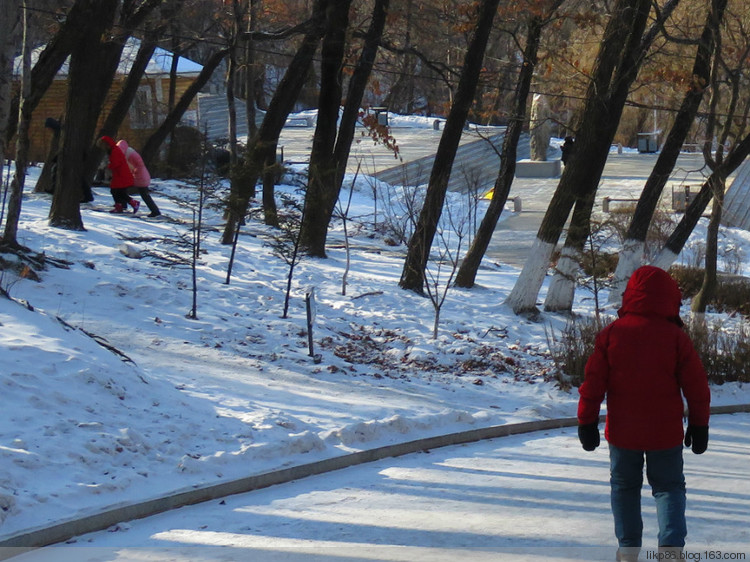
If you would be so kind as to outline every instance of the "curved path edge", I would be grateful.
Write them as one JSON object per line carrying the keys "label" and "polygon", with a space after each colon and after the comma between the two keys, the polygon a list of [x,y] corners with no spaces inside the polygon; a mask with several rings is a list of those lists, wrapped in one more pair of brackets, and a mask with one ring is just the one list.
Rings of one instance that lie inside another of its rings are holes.
{"label": "curved path edge", "polygon": [[[47,527],[23,532],[0,540],[0,560],[5,560],[30,550],[66,541],[74,537],[106,529],[118,523],[144,518],[178,508],[255,490],[390,457],[396,457],[425,450],[473,442],[488,439],[568,427],[577,425],[577,418],[559,418],[485,427],[389,445],[250,476],[235,480],[175,493],[162,497],[133,504],[111,508],[82,518],[63,522]],[[715,406],[711,408],[712,415],[740,413],[750,413],[750,403],[737,405]]]}

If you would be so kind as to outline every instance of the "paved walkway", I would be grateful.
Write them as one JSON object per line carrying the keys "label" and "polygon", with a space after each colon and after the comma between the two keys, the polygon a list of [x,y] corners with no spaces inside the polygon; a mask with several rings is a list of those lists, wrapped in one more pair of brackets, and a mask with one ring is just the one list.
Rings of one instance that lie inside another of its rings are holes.
{"label": "paved walkway", "polygon": [[[177,510],[82,537],[67,545],[47,548],[17,558],[18,562],[198,561],[321,562],[325,561],[454,562],[458,560],[529,562],[533,561],[614,560],[615,545],[609,502],[609,468],[606,443],[592,453],[583,452],[573,428],[508,437],[424,452],[376,462]],[[699,456],[685,451],[685,469],[688,491],[688,560],[746,560],[750,559],[750,520],[747,460],[750,450],[746,436],[750,430],[750,414],[713,416],[709,451]],[[644,548],[641,560],[656,560],[656,521],[654,505],[647,486],[643,494]]]}
{"label": "paved walkway", "polygon": [[[361,135],[356,138],[348,168],[352,174],[361,165],[361,173],[373,176],[393,184],[419,185],[427,182],[442,131],[416,128],[393,128],[392,133],[400,147],[400,161],[386,148]],[[525,262],[559,178],[516,178],[509,196],[520,198],[522,212],[514,214],[512,201],[507,206],[486,254],[490,259],[520,268]],[[479,191],[486,191],[492,186],[499,166],[499,158],[490,146],[490,142],[499,149],[502,139],[502,128],[484,128],[477,131],[464,131],[452,176],[451,189],[464,190],[467,183],[477,186]],[[612,153],[608,158],[597,195],[595,211],[601,212],[605,196],[612,199],[611,209],[624,205],[633,205],[639,196],[658,155],[629,152],[621,154]],[[672,209],[672,191],[684,190],[685,185],[699,187],[702,183],[703,155],[683,153],[662,196],[662,207]],[[305,162],[309,159],[314,131],[314,127],[285,127],[279,140],[286,161]],[[519,148],[519,159],[529,158],[528,138],[523,138]],[[551,157],[557,149],[550,149]]]}

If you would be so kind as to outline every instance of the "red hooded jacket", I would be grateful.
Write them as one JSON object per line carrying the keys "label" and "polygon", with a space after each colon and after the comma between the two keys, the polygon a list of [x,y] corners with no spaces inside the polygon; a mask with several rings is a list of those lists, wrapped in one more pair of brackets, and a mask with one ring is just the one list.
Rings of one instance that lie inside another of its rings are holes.
{"label": "red hooded jacket", "polygon": [[104,136],[100,139],[110,147],[108,168],[111,170],[112,174],[110,185],[110,189],[119,189],[132,187],[134,184],[134,178],[128,164],[125,156],[121,150],[116,145],[114,140],[108,136]]}
{"label": "red hooded jacket", "polygon": [[683,395],[688,404],[689,424],[708,427],[710,396],[706,373],[688,335],[684,332],[679,316],[681,293],[676,283],[664,270],[651,266],[644,266],[635,271],[627,284],[618,318],[597,335],[594,351],[585,366],[585,379],[579,390],[578,420],[581,425],[598,421],[601,402],[607,397],[606,439],[617,447],[635,450],[655,450],[672,448],[681,444],[683,439]]}

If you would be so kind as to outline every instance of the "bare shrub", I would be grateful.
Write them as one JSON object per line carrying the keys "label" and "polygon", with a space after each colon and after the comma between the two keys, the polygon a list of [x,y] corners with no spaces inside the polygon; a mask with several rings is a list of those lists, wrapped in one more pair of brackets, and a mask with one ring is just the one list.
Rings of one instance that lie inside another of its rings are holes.
{"label": "bare shrub", "polygon": [[[545,332],[550,353],[556,368],[556,377],[561,388],[566,390],[572,387],[578,387],[583,382],[585,366],[589,356],[593,353],[596,336],[605,324],[595,318],[574,317],[558,335],[545,327]],[[612,319],[604,319],[607,323]]]}
{"label": "bare shrub", "polygon": [[[709,304],[713,311],[730,314],[737,313],[750,318],[750,279],[731,275],[719,275],[718,284],[714,297]],[[692,267],[674,266],[668,270],[671,276],[676,280],[684,298],[688,299],[694,297],[700,289],[702,284],[704,273],[703,269]]]}
{"label": "bare shrub", "polygon": [[710,383],[721,384],[728,382],[750,382],[750,327],[744,320],[729,326],[721,322],[707,322],[698,315],[687,320],[685,324],[685,329],[690,336],[707,373]]}
{"label": "bare shrub", "polygon": [[[750,382],[750,324],[743,320],[727,322],[706,322],[702,316],[698,315],[685,320],[685,330],[691,338],[708,376],[709,382],[716,384],[723,384],[729,382]],[[545,329],[549,349],[556,368],[556,378],[563,389],[580,386],[584,379],[585,365],[594,348],[595,339],[602,326],[596,322],[596,318],[577,318],[568,323],[565,328],[559,335]]]}

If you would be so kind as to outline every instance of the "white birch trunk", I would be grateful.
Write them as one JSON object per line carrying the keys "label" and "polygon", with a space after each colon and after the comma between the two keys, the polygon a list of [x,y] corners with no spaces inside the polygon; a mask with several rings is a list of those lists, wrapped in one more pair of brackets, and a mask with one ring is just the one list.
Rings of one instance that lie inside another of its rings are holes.
{"label": "white birch trunk", "polygon": [[622,296],[627,285],[628,280],[634,271],[643,264],[643,259],[645,247],[645,242],[633,239],[629,239],[624,241],[622,250],[619,256],[618,263],[614,275],[612,287],[610,291],[608,300],[609,304],[620,306],[622,300]]}
{"label": "white birch trunk", "polygon": [[515,314],[536,310],[536,301],[545,277],[555,245],[536,238],[529,255],[519,276],[511,292],[504,303],[511,307]]}
{"label": "white birch trunk", "polygon": [[576,284],[580,267],[580,253],[572,248],[564,247],[559,260],[545,300],[545,310],[557,312],[562,311],[571,311],[574,297]]}
{"label": "white birch trunk", "polygon": [[651,265],[662,269],[666,271],[677,259],[679,255],[675,253],[671,250],[665,247],[660,252],[652,262]]}

